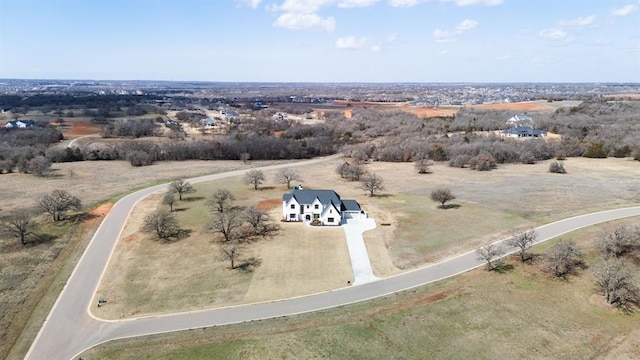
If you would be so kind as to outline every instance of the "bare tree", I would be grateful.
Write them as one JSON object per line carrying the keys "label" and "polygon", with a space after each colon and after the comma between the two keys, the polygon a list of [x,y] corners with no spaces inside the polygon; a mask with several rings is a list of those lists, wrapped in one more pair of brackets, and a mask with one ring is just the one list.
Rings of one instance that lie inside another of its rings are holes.
{"label": "bare tree", "polygon": [[354,181],[360,181],[362,175],[366,174],[366,171],[362,165],[355,163],[353,164],[349,164],[346,169],[346,176],[349,180]]}
{"label": "bare tree", "polygon": [[250,159],[250,153],[246,152],[244,152],[240,154],[240,159],[245,165]]}
{"label": "bare tree", "polygon": [[623,308],[625,308],[630,304],[636,304],[640,303],[640,289],[634,276],[634,273],[629,266],[625,263],[623,259],[608,256],[604,258],[597,264],[593,267],[592,271],[595,278],[596,287],[605,297],[607,303]]}
{"label": "bare tree", "polygon": [[207,228],[208,232],[212,233],[212,234],[221,236],[224,243],[228,243],[239,239],[241,235],[239,230],[243,223],[243,216],[239,207],[233,207],[229,209],[225,209],[225,211],[214,214],[210,223]]}
{"label": "bare tree", "polygon": [[521,232],[513,236],[511,239],[507,240],[506,244],[510,246],[518,248],[521,262],[527,261],[528,257],[526,252],[533,244],[537,236],[535,232],[532,230],[525,232]]}
{"label": "bare tree", "polygon": [[255,235],[262,236],[267,236],[271,235],[278,230],[278,226],[272,223],[271,224],[271,219],[267,213],[254,207],[250,207],[245,210],[245,220],[250,224]]}
{"label": "bare tree", "polygon": [[291,168],[287,167],[280,169],[277,173],[275,179],[277,183],[286,184],[288,189],[292,188],[291,187],[291,182],[294,181],[301,182],[302,179],[298,172]]}
{"label": "bare tree", "polygon": [[33,158],[27,162],[26,169],[27,173],[33,174],[40,177],[44,177],[48,175],[51,171],[51,163],[45,156],[40,155]]}
{"label": "bare tree", "polygon": [[601,253],[606,256],[620,257],[630,250],[633,245],[633,231],[625,226],[616,227],[612,232],[603,231],[599,234],[597,246]]}
{"label": "bare tree", "polygon": [[414,162],[414,166],[416,170],[419,174],[428,174],[432,172],[430,168],[433,163],[428,159],[426,158],[423,158],[419,159]]}
{"label": "bare tree", "polygon": [[171,182],[169,186],[171,190],[179,195],[179,200],[183,201],[183,195],[186,194],[191,193],[195,193],[196,191],[192,186],[191,184],[185,181],[181,178],[178,178]]}
{"label": "bare tree", "polygon": [[244,177],[243,180],[245,184],[252,185],[254,188],[254,190],[258,190],[259,185],[263,183],[264,182],[266,178],[263,172],[259,170],[254,169],[247,172]]}
{"label": "bare tree", "polygon": [[33,214],[26,210],[19,210],[9,214],[8,216],[0,220],[0,231],[8,236],[19,238],[23,245],[27,244],[27,236],[34,235],[37,230],[37,223],[34,221]]}
{"label": "bare tree", "polygon": [[143,230],[147,232],[154,233],[158,239],[164,240],[166,241],[178,235],[180,231],[178,221],[172,212],[165,210],[158,210],[148,215],[144,221]]}
{"label": "bare tree", "polygon": [[564,277],[575,270],[576,266],[581,265],[583,261],[583,254],[573,241],[561,241],[549,249],[546,254],[547,260],[547,269],[557,277]]}
{"label": "bare tree", "polygon": [[176,202],[176,199],[174,193],[175,192],[169,191],[167,192],[166,192],[163,198],[162,202],[164,205],[168,205],[170,207],[170,211],[173,212],[174,210],[174,206]]}
{"label": "bare tree", "polygon": [[549,164],[549,172],[554,173],[565,174],[566,172],[566,170],[564,166],[562,161],[555,161]]}
{"label": "bare tree", "polygon": [[208,202],[208,206],[213,210],[222,213],[226,210],[232,207],[234,202],[236,199],[234,195],[230,191],[226,189],[218,189],[212,196]]}
{"label": "bare tree", "polygon": [[239,241],[237,239],[228,244],[223,244],[221,247],[221,254],[224,259],[230,261],[231,269],[236,269],[236,261],[242,252],[243,248]]}
{"label": "bare tree", "polygon": [[81,206],[81,202],[79,198],[73,196],[64,190],[53,190],[50,194],[46,195],[40,200],[39,205],[44,211],[52,215],[54,221],[60,221],[68,210],[80,210]]}
{"label": "bare tree", "polygon": [[488,244],[476,250],[477,260],[487,262],[487,270],[491,271],[497,268],[496,262],[504,253],[503,249],[499,246],[495,244]]}
{"label": "bare tree", "polygon": [[347,178],[348,176],[349,163],[348,162],[344,162],[336,167],[336,171],[341,177],[342,178]]}
{"label": "bare tree", "polygon": [[373,197],[377,193],[384,190],[385,188],[383,183],[383,179],[374,173],[370,173],[372,174],[366,173],[363,177],[361,181],[361,189],[369,192],[370,196]]}
{"label": "bare tree", "polygon": [[455,197],[452,193],[450,189],[446,188],[441,188],[435,190],[431,192],[431,198],[432,200],[440,203],[440,208],[445,208],[445,203],[451,200],[455,199]]}

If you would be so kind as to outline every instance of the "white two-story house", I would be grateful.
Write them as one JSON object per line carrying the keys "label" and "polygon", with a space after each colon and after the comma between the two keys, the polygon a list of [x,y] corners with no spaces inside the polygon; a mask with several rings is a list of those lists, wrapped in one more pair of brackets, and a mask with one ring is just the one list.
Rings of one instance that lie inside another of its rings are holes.
{"label": "white two-story house", "polygon": [[299,187],[293,189],[290,193],[283,195],[283,219],[286,221],[302,221],[310,223],[316,223],[320,225],[332,225],[336,226],[341,225],[344,220],[351,218],[359,218],[366,217],[366,213],[361,208],[358,202],[354,200],[342,200],[338,194],[332,190],[305,190]]}

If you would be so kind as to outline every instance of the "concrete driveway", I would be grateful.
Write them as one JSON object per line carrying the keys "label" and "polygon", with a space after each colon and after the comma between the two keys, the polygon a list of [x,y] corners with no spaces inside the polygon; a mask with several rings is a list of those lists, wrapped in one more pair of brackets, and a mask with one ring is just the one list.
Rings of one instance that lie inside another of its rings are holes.
{"label": "concrete driveway", "polygon": [[365,231],[373,229],[376,227],[375,220],[371,218],[367,218],[365,219],[348,219],[345,224],[342,225],[344,230],[354,276],[354,281],[353,285],[357,285],[377,280],[379,279],[374,275],[364,240],[362,235]]}

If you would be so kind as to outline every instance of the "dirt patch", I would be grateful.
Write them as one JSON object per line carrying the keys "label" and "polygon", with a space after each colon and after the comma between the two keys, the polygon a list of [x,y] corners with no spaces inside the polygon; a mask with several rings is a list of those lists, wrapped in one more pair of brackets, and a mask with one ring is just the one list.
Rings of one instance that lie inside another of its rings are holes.
{"label": "dirt patch", "polygon": [[74,138],[89,135],[95,134],[99,134],[100,130],[100,127],[87,121],[66,121],[63,125],[59,125],[61,130],[66,138]]}
{"label": "dirt patch", "polygon": [[489,110],[506,110],[515,112],[536,111],[552,111],[556,109],[545,101],[535,101],[533,102],[526,102],[506,103],[486,104],[472,105],[471,107],[473,108]]}
{"label": "dirt patch", "polygon": [[274,199],[269,199],[261,201],[257,203],[256,208],[263,211],[269,211],[277,207],[281,207],[282,205],[282,200],[279,198],[272,198]]}

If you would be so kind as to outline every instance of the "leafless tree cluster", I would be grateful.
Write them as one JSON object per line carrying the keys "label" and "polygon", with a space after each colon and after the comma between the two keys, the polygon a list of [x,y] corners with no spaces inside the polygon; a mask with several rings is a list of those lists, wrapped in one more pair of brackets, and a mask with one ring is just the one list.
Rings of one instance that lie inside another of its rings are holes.
{"label": "leafless tree cluster", "polygon": [[233,270],[239,267],[245,268],[258,265],[259,261],[254,258],[244,259],[238,267],[238,260],[243,256],[245,250],[253,240],[272,236],[278,231],[279,227],[273,223],[270,217],[263,211],[253,207],[245,208],[235,205],[235,197],[232,193],[225,189],[219,189],[213,194],[208,203],[213,213],[210,221],[207,227],[207,231],[212,234],[219,243],[220,247],[220,254],[223,259],[230,261],[230,265]]}
{"label": "leafless tree cluster", "polygon": [[632,305],[636,306],[640,305],[640,290],[636,273],[632,269],[623,258],[610,257],[606,257],[602,259],[593,267],[592,272],[595,278],[595,285],[599,292],[603,294],[607,303],[624,309],[629,310]]}
{"label": "leafless tree cluster", "polygon": [[114,138],[119,137],[132,138],[136,138],[152,136],[160,136],[160,126],[151,119],[132,119],[130,120],[126,120],[114,122],[111,122],[101,127],[101,136],[104,138]]}
{"label": "leafless tree cluster", "polygon": [[350,163],[346,162],[341,164],[336,168],[336,172],[343,178],[347,179],[351,181],[360,181],[362,176],[366,174],[366,170],[361,164],[357,163]]}
{"label": "leafless tree cluster", "polygon": [[54,190],[49,194],[44,196],[39,202],[40,208],[51,215],[54,221],[61,221],[64,217],[65,213],[70,210],[80,210],[81,206],[81,200],[64,190]]}
{"label": "leafless tree cluster", "polygon": [[554,173],[565,174],[566,172],[566,170],[562,161],[555,161],[549,164],[549,171],[550,173]]}
{"label": "leafless tree cluster", "polygon": [[414,161],[414,166],[416,170],[419,174],[428,174],[432,172],[431,169],[432,164],[434,164],[430,160],[425,158],[421,158]]}
{"label": "leafless tree cluster", "polygon": [[632,228],[625,226],[621,226],[609,231],[605,231],[601,232],[597,241],[597,247],[599,251],[599,260],[592,269],[592,273],[595,279],[595,284],[598,291],[603,294],[607,303],[628,311],[634,306],[640,306],[640,284],[639,286],[637,275],[629,261],[625,256],[636,250],[640,249],[640,227]]}
{"label": "leafless tree cluster", "polygon": [[563,278],[570,274],[574,273],[577,268],[584,266],[583,256],[582,252],[573,241],[560,241],[549,249],[546,253],[546,258],[547,270],[556,277]]}
{"label": "leafless tree cluster", "polygon": [[41,177],[45,177],[50,173],[51,169],[51,163],[45,156],[39,155],[26,162],[25,172]]}

